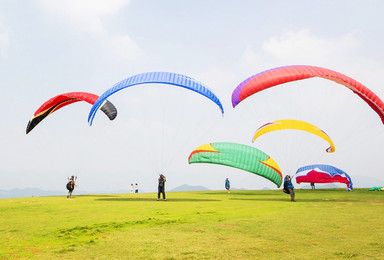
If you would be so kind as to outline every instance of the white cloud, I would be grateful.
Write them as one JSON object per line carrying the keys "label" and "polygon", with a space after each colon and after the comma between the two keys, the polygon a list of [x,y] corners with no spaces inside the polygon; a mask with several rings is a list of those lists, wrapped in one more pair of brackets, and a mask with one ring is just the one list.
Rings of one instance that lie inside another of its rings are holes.
{"label": "white cloud", "polygon": [[[262,60],[267,60],[271,63],[290,64],[315,64],[319,66],[326,66],[331,64],[336,65],[344,65],[352,61],[351,54],[355,52],[360,46],[360,41],[357,33],[353,32],[329,39],[319,37],[307,29],[297,30],[299,31],[288,31],[280,35],[272,37],[263,43],[260,50],[247,46],[239,63],[241,66],[255,69],[255,65],[271,65],[261,63]],[[360,57],[360,55],[356,55],[355,56]]]}
{"label": "white cloud", "polygon": [[294,60],[299,60],[311,62],[311,61],[316,60],[320,63],[328,62],[331,59],[335,60],[341,57],[345,58],[352,51],[358,46],[358,40],[355,33],[351,33],[332,39],[324,39],[313,35],[307,28],[296,32],[288,32],[278,37],[273,37],[263,44],[263,50],[268,54],[277,59],[285,60],[289,61]]}
{"label": "white cloud", "polygon": [[257,68],[257,65],[258,67],[260,61],[259,60],[260,58],[258,54],[254,51],[250,45],[248,45],[245,50],[243,54],[240,59],[240,66],[246,68]]}
{"label": "white cloud", "polygon": [[143,56],[144,52],[130,36],[125,34],[111,33],[105,24],[105,20],[116,14],[129,4],[130,0],[111,0],[107,1],[101,0],[39,0],[40,5],[47,13],[60,18],[74,30],[87,33],[102,44],[111,54],[119,58],[129,60],[137,60]]}
{"label": "white cloud", "polygon": [[102,19],[107,16],[110,16],[115,14],[124,7],[131,1],[127,0],[111,0],[107,1],[103,0],[38,0],[43,9],[50,13],[63,18],[77,28],[91,33],[105,33],[105,28],[103,24]]}

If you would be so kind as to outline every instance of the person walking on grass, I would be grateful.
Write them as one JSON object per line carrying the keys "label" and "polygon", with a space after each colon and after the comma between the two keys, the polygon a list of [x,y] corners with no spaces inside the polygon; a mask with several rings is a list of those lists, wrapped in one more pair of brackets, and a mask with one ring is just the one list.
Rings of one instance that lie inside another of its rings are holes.
{"label": "person walking on grass", "polygon": [[135,187],[135,193],[138,193],[138,184],[136,182]]}
{"label": "person walking on grass", "polygon": [[286,175],[284,181],[284,190],[288,190],[289,193],[291,197],[291,201],[295,202],[296,201],[295,198],[294,188],[289,175]]}
{"label": "person walking on grass", "polygon": [[134,188],[133,184],[131,184],[130,191],[132,194],[134,192]]}
{"label": "person walking on grass", "polygon": [[[71,198],[72,194],[73,191],[76,186],[77,188],[77,185],[75,183],[75,177],[73,174],[69,179],[69,181],[66,186],[67,190],[68,188],[68,193],[67,198]],[[77,177],[76,178],[77,180]]]}
{"label": "person walking on grass", "polygon": [[160,197],[160,193],[162,193],[163,199],[165,201],[166,201],[165,192],[165,187],[166,177],[162,174],[160,174],[160,177],[158,179],[158,196],[157,200],[159,201]]}
{"label": "person walking on grass", "polygon": [[311,189],[315,189],[315,183],[310,183]]}
{"label": "person walking on grass", "polygon": [[230,192],[230,182],[228,178],[226,178],[225,183],[225,188],[228,192],[229,194]]}

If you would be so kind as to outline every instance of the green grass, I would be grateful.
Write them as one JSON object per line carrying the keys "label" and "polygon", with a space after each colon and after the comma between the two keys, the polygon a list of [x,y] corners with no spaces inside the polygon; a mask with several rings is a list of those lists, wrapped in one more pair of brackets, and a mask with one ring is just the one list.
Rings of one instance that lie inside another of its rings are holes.
{"label": "green grass", "polygon": [[71,200],[64,197],[44,197],[5,199],[0,200],[0,259],[30,258],[35,259],[231,259],[339,259],[347,258],[362,259],[384,259],[384,192],[371,192],[357,189],[352,192],[347,192],[343,189],[331,190],[296,190],[297,202],[289,202],[289,196],[280,191],[234,191],[229,194],[224,191],[168,193],[168,201],[155,201],[155,194],[132,194],[75,196]]}

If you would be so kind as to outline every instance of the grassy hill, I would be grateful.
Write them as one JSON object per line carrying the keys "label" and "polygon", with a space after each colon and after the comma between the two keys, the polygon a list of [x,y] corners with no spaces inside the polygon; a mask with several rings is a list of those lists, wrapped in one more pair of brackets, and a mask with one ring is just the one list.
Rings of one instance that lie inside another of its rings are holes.
{"label": "grassy hill", "polygon": [[223,191],[178,192],[168,193],[168,201],[155,201],[156,194],[123,194],[74,196],[72,200],[65,197],[44,197],[5,199],[0,199],[0,259],[30,258],[35,259],[228,259],[338,259],[343,258],[366,259],[384,259],[384,192],[372,192],[357,189],[352,192],[346,192],[344,188],[332,190],[298,190],[296,194],[297,202],[289,202],[289,196],[280,191],[233,191],[229,194]]}

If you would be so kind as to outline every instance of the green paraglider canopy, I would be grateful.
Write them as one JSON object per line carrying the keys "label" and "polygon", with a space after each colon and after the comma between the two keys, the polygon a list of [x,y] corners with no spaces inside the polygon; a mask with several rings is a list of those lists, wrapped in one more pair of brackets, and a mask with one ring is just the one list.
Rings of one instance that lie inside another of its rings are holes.
{"label": "green paraglider canopy", "polygon": [[282,174],[280,169],[276,162],[269,156],[260,150],[250,146],[234,143],[226,143],[211,143],[200,146],[193,151],[192,152],[189,157],[189,163],[205,163],[220,164],[244,170],[261,176],[271,181],[280,187],[282,183]]}
{"label": "green paraglider canopy", "polygon": [[369,191],[377,191],[375,190],[379,191],[383,191],[384,189],[384,187],[383,186],[379,186],[377,187],[373,187],[368,190]]}

